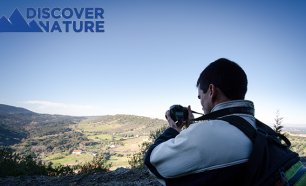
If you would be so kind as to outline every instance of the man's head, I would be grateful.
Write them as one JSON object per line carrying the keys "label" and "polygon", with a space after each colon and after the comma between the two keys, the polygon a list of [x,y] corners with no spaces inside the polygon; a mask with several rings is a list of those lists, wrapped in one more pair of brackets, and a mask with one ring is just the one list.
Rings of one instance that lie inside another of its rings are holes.
{"label": "man's head", "polygon": [[234,62],[224,58],[220,58],[207,66],[202,72],[199,77],[197,82],[197,86],[199,91],[199,99],[201,99],[201,103],[203,107],[204,113],[210,113],[211,109],[217,104],[224,101],[244,99],[247,89],[247,77],[243,69],[239,65]]}

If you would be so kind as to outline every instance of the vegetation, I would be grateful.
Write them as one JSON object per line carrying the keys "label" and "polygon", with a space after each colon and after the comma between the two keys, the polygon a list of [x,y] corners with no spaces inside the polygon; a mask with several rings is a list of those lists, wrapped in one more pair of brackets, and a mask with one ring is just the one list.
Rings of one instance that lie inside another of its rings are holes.
{"label": "vegetation", "polygon": [[145,154],[149,147],[166,128],[165,126],[164,126],[159,129],[155,131],[150,133],[150,141],[142,143],[141,145],[140,152],[138,152],[132,155],[132,156],[128,162],[131,167],[134,168],[139,168],[144,167],[144,158]]}
{"label": "vegetation", "polygon": [[[1,148],[1,176],[5,176],[10,175],[14,176],[21,175],[51,175],[55,176],[79,173],[85,173],[98,170],[102,171],[109,170],[113,165],[119,167],[124,165],[129,167],[128,158],[134,153],[139,152],[141,142],[147,142],[149,134],[151,139],[155,139],[154,134],[149,132],[159,128],[165,124],[163,120],[151,119],[146,117],[123,115],[116,115],[114,116],[92,117],[78,122],[70,119],[66,120],[63,118],[48,118],[48,122],[44,120],[45,128],[38,121],[37,116],[35,116],[36,120],[29,122],[28,117],[23,121],[24,127],[23,128],[29,135],[19,143],[9,148]],[[77,149],[81,149],[83,153],[75,156],[72,152]],[[17,121],[15,115],[7,116],[11,122]],[[146,149],[140,149],[144,153]]]}
{"label": "vegetation", "polygon": [[36,161],[33,157],[29,155],[27,156],[23,156],[12,151],[12,149],[5,147],[0,147],[0,177],[7,176],[33,175],[41,175],[58,176],[69,175],[78,173],[79,174],[94,172],[101,171],[108,171],[111,166],[103,156],[97,156],[90,162],[83,164],[72,166],[65,166],[61,165],[56,167],[53,167],[51,162],[47,165],[43,164],[42,161]]}
{"label": "vegetation", "polygon": [[49,166],[44,166],[41,161],[37,162],[29,155],[30,156],[21,156],[13,152],[13,150],[9,148],[2,147],[0,150],[0,176],[9,176],[30,175],[37,175],[35,174],[47,175]]}
{"label": "vegetation", "polygon": [[20,143],[24,139],[28,138],[41,137],[49,135],[57,135],[57,134],[71,131],[70,126],[78,123],[85,118],[80,117],[76,117],[56,115],[38,114],[34,113],[26,114],[20,113],[22,114],[0,114],[0,145],[11,145]]}
{"label": "vegetation", "polygon": [[282,132],[283,127],[282,124],[283,117],[280,117],[280,115],[279,110],[277,110],[275,119],[273,120],[275,120],[275,124],[273,126],[273,130],[274,128],[275,132],[281,134]]}
{"label": "vegetation", "polygon": [[[291,143],[291,147],[290,147],[292,151],[297,152],[302,158],[302,156],[306,156],[306,142],[305,137],[301,136],[293,135],[295,134],[290,134],[286,132],[284,135],[289,139]],[[276,133],[283,134],[283,131],[284,126],[282,125],[283,117],[280,116],[280,113],[278,109],[276,112],[276,117],[274,118],[275,122],[274,126],[273,124],[273,129],[274,129]]]}
{"label": "vegetation", "polygon": [[85,148],[87,152],[92,151],[97,151],[97,147],[101,153],[108,153],[110,157],[108,161],[112,163],[112,169],[119,167],[127,167],[131,164],[128,162],[132,154],[136,154],[140,151],[144,151],[146,150],[142,143],[147,144],[149,140],[151,131],[155,131],[156,129],[160,128],[165,125],[165,121],[158,119],[152,119],[147,117],[128,115],[116,115],[108,116],[92,117],[82,121],[80,124],[74,126],[73,130],[81,132],[86,135],[89,140],[94,141],[97,145],[89,147],[89,145]]}
{"label": "vegetation", "polygon": [[292,151],[296,152],[302,157],[306,157],[306,137],[293,135],[291,134],[290,134],[287,136],[291,143],[292,144],[290,148],[291,148]]}
{"label": "vegetation", "polygon": [[[26,134],[24,138],[19,140],[16,145],[11,145],[11,148],[17,153],[25,157],[29,154],[36,159],[41,161],[46,164],[51,163],[53,168],[66,165],[73,166],[90,162],[98,153],[107,158],[108,163],[112,165],[111,170],[120,167],[129,167],[128,160],[131,155],[139,151],[141,143],[148,140],[150,132],[164,125],[165,124],[163,120],[149,118],[140,116],[122,115],[91,117],[83,118],[77,117],[50,115],[40,115],[40,114],[21,116],[17,114],[2,115],[5,120],[0,118],[0,122],[7,126],[11,124]],[[75,150],[81,150],[83,154],[77,155],[72,153]],[[11,140],[14,138],[11,134]],[[1,130],[0,137],[1,139]]]}
{"label": "vegetation", "polygon": [[101,156],[97,156],[90,162],[88,162],[82,165],[77,165],[72,168],[77,171],[79,173],[87,173],[101,171],[108,171],[112,165],[111,163],[107,163],[107,159],[102,155]]}

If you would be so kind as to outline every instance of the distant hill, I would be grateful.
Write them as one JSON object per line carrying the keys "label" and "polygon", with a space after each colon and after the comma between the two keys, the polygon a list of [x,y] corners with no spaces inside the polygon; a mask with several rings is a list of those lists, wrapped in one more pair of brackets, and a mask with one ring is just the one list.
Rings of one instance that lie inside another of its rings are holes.
{"label": "distant hill", "polygon": [[0,104],[0,115],[11,114],[37,114],[33,112],[24,108],[17,107],[3,104]]}
{"label": "distant hill", "polygon": [[0,145],[12,145],[18,143],[23,139],[32,136],[41,136],[53,134],[57,134],[58,132],[67,131],[68,126],[73,123],[77,123],[84,118],[80,117],[76,117],[59,115],[39,114],[23,108],[0,104]]}

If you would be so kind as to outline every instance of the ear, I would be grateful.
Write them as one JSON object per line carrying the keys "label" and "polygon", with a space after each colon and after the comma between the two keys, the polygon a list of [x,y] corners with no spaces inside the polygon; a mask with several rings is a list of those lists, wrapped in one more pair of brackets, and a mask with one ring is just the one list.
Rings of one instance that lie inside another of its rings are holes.
{"label": "ear", "polygon": [[218,94],[218,90],[216,86],[214,84],[210,84],[208,88],[209,92],[209,95],[211,98],[213,102],[216,98]]}

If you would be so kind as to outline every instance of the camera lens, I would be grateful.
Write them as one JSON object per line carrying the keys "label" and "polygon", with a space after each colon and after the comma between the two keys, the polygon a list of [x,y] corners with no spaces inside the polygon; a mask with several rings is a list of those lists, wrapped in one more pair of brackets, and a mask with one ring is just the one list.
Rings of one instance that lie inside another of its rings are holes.
{"label": "camera lens", "polygon": [[170,117],[171,117],[173,121],[181,123],[188,120],[188,110],[187,108],[180,105],[172,105],[170,108]]}

